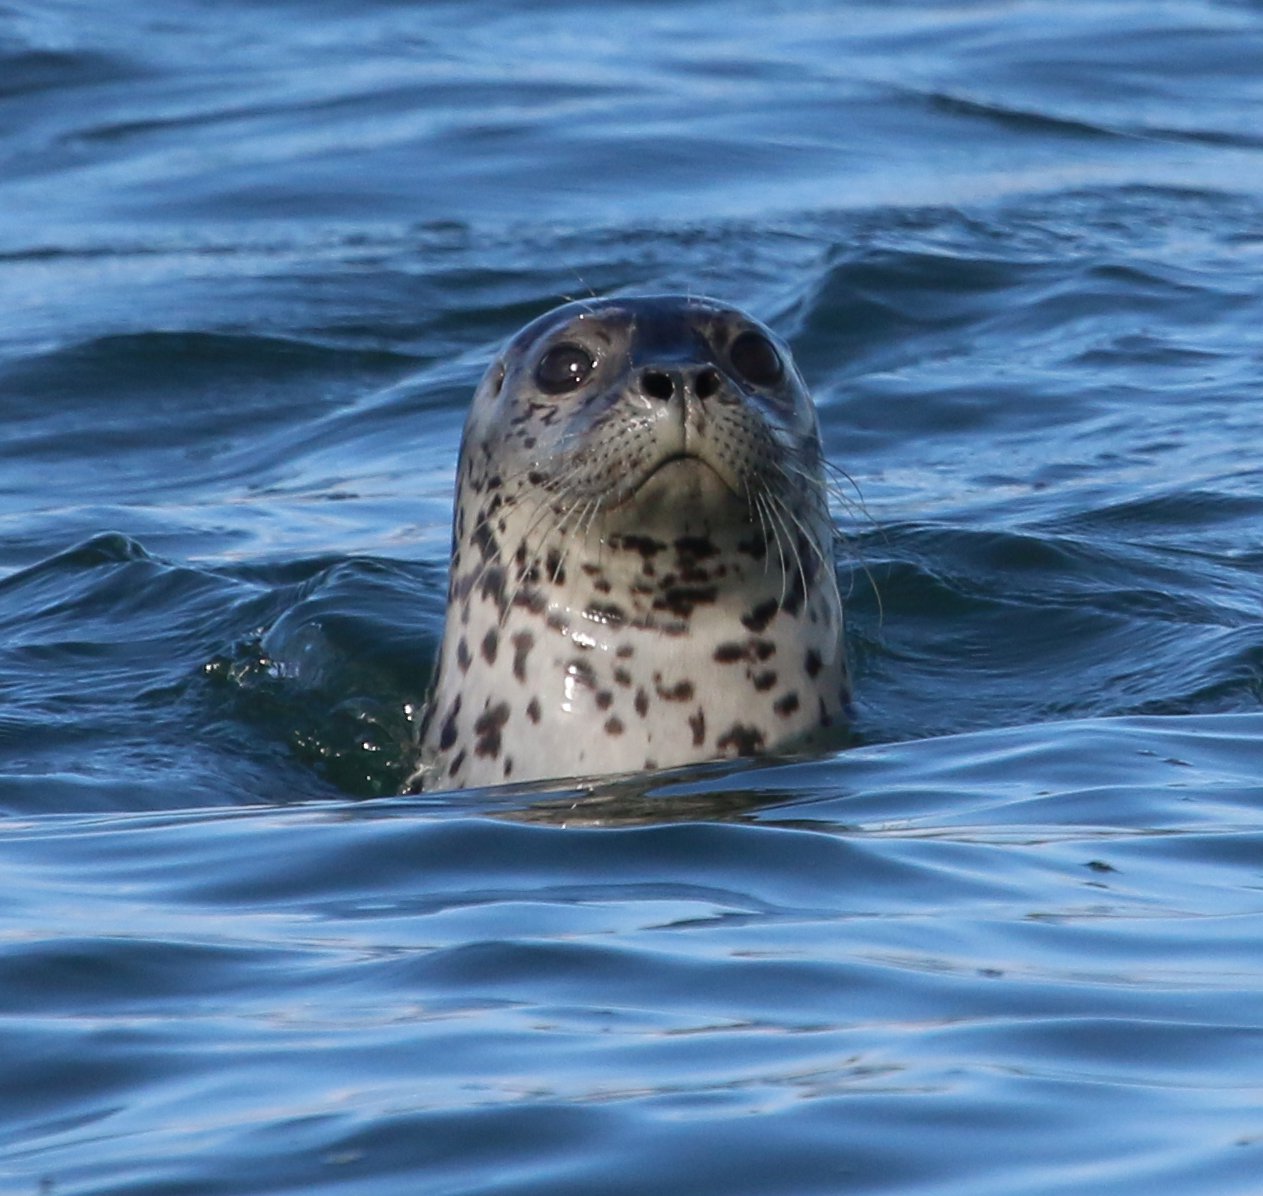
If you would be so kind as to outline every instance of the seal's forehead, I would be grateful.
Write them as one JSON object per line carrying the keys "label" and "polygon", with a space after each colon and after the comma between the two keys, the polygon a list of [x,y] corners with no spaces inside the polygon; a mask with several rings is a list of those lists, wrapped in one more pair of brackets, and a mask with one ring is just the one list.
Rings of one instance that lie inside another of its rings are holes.
{"label": "seal's forehead", "polygon": [[720,324],[762,327],[757,321],[737,309],[714,300],[700,297],[668,294],[625,298],[582,300],[567,303],[538,317],[513,338],[513,347],[523,348],[564,329],[581,329],[633,336],[640,342],[671,343],[684,336],[708,333]]}

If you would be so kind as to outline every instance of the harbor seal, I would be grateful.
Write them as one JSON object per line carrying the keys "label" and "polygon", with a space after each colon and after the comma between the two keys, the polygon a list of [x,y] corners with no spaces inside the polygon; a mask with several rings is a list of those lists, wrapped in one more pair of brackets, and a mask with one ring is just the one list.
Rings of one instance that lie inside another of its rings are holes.
{"label": "harbor seal", "polygon": [[407,788],[413,791],[652,769],[784,748],[847,720],[850,698],[822,454],[814,405],[785,344],[758,321],[725,304],[701,298],[666,295],[571,302],[534,320],[508,343],[477,386],[459,455],[446,623],[432,688],[419,729],[420,763]]}

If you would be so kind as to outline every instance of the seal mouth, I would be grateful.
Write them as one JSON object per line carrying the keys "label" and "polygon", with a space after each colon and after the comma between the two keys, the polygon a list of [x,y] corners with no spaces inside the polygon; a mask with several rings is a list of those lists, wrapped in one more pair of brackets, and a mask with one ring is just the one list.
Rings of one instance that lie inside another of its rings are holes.
{"label": "seal mouth", "polygon": [[725,509],[743,497],[713,463],[695,452],[682,450],[667,454],[646,467],[643,472],[611,488],[605,510],[612,512],[632,512],[634,517],[659,522],[675,523],[689,512],[695,515],[702,510],[713,507]]}
{"label": "seal mouth", "polygon": [[695,452],[682,450],[668,454],[658,461],[631,485],[626,498],[632,499],[665,471],[674,467],[690,467],[695,470],[699,469],[711,475],[728,489],[732,488],[715,467],[702,456]]}

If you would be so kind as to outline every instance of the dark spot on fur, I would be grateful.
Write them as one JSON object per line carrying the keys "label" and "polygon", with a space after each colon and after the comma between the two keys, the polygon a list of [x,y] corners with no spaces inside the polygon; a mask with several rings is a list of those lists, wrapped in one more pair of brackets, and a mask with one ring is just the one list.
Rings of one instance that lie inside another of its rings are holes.
{"label": "dark spot on fur", "polygon": [[458,666],[463,674],[467,672],[472,660],[466,639],[463,635],[458,641],[456,657]]}
{"label": "dark spot on fur", "polygon": [[561,586],[566,585],[566,573],[561,555],[556,549],[550,549],[547,555],[545,566],[547,575],[554,584]]}
{"label": "dark spot on fur", "polygon": [[490,599],[503,611],[505,604],[505,579],[504,570],[499,566],[491,566],[485,571],[480,586],[480,594],[484,600]]}
{"label": "dark spot on fur", "polygon": [[807,651],[805,659],[805,669],[806,673],[809,678],[815,678],[820,672],[823,666],[823,662],[819,653],[816,649],[812,648]]}
{"label": "dark spot on fur", "polygon": [[669,689],[665,688],[660,684],[656,684],[656,692],[661,699],[668,701],[690,701],[694,695],[694,684],[687,680],[682,680]]}
{"label": "dark spot on fur", "polygon": [[507,778],[512,775],[513,767],[513,760],[511,756],[506,756],[503,767],[503,776]]}
{"label": "dark spot on fur", "polygon": [[647,713],[649,706],[648,696],[646,692],[643,688],[638,688],[634,701],[634,707],[637,713],[643,718]]}
{"label": "dark spot on fur", "polygon": [[761,662],[766,660],[776,652],[776,646],[774,642],[766,640],[753,640],[751,646],[756,659]]}
{"label": "dark spot on fur", "polygon": [[751,679],[755,689],[760,692],[764,692],[773,687],[777,680],[777,673],[773,670],[768,669],[752,675]]}
{"label": "dark spot on fur", "polygon": [[783,717],[787,717],[796,711],[800,706],[799,698],[796,692],[791,691],[779,699],[773,704],[773,708],[777,714]]}
{"label": "dark spot on fur", "polygon": [[818,713],[819,725],[822,727],[829,727],[833,721],[826,707],[823,697],[818,698]]}
{"label": "dark spot on fur", "polygon": [[611,539],[611,546],[637,552],[645,558],[650,558],[667,547],[664,543],[649,537],[634,535],[626,535]]}
{"label": "dark spot on fur", "polygon": [[605,721],[604,728],[606,733],[612,736],[617,736],[622,734],[624,730],[624,725],[620,719],[616,716],[612,716]]}
{"label": "dark spot on fur", "polygon": [[548,480],[548,476],[540,471],[533,470],[527,473],[527,478],[532,486],[541,486]]}
{"label": "dark spot on fur", "polygon": [[690,617],[695,607],[714,603],[717,595],[717,586],[673,586],[668,587],[662,595],[654,600],[653,605],[654,610],[664,610],[685,619]]}
{"label": "dark spot on fur", "polygon": [[461,706],[461,695],[457,694],[440,731],[440,737],[439,744],[440,750],[447,751],[457,740],[457,719]]}
{"label": "dark spot on fur", "polygon": [[526,682],[526,662],[535,641],[533,634],[529,631],[523,630],[513,634],[511,640],[514,650],[513,667],[513,674],[521,682]]}
{"label": "dark spot on fur", "polygon": [[734,663],[745,659],[748,651],[745,645],[734,642],[725,642],[717,646],[713,654],[713,659],[717,662],[723,664]]}
{"label": "dark spot on fur", "polygon": [[508,703],[502,701],[482,712],[474,725],[474,731],[477,737],[475,752],[477,756],[494,758],[498,756],[501,746],[501,733],[510,713]]}
{"label": "dark spot on fur", "polygon": [[628,687],[632,684],[632,677],[628,670],[620,666],[616,666],[613,671],[613,678],[617,685]]}
{"label": "dark spot on fur", "polygon": [[547,605],[547,601],[540,591],[528,586],[519,590],[514,597],[513,606],[526,608],[531,614],[538,615],[543,613]]}
{"label": "dark spot on fur", "polygon": [[596,689],[596,680],[594,668],[589,662],[581,658],[572,658],[567,665],[567,672],[586,688]]}
{"label": "dark spot on fur", "polygon": [[538,698],[533,697],[527,707],[526,712],[528,717],[533,724],[539,724],[542,712]]}
{"label": "dark spot on fur", "polygon": [[705,559],[716,554],[717,550],[710,540],[703,537],[686,536],[675,539],[674,546],[679,554],[700,560]]}
{"label": "dark spot on fur", "polygon": [[623,644],[616,651],[616,657],[620,659],[630,659],[634,654],[634,648],[629,644]]}
{"label": "dark spot on fur", "polygon": [[474,543],[478,548],[483,561],[487,562],[499,556],[499,545],[489,525],[481,522],[474,529],[472,537]]}
{"label": "dark spot on fur", "polygon": [[750,612],[742,617],[741,621],[749,630],[756,633],[761,632],[765,629],[777,612],[778,604],[776,600],[770,599],[759,604]]}
{"label": "dark spot on fur", "polygon": [[598,708],[602,710],[608,709],[613,703],[613,696],[611,692],[607,690],[597,691],[595,698],[595,702]]}
{"label": "dark spot on fur", "polygon": [[481,646],[481,654],[488,664],[494,664],[498,651],[498,633],[495,627],[491,627],[487,632],[483,639]]}
{"label": "dark spot on fur", "polygon": [[731,728],[716,740],[716,747],[722,751],[726,751],[731,748],[738,757],[752,755],[761,750],[764,742],[764,735],[758,728],[740,723],[734,723]]}
{"label": "dark spot on fur", "polygon": [[700,706],[695,713],[687,719],[692,732],[692,741],[694,747],[704,744],[706,723],[704,711]]}
{"label": "dark spot on fur", "polygon": [[466,758],[466,753],[463,749],[451,760],[448,770],[448,777],[455,777],[457,773],[464,763]]}

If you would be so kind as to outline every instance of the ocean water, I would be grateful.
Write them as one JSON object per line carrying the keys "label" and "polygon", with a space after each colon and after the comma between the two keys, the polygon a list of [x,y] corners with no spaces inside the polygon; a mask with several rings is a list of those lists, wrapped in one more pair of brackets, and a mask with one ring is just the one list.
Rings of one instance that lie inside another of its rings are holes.
{"label": "ocean water", "polygon": [[[298,0],[4,0],[0,19],[0,1191],[28,1196],[747,1194],[1253,1196],[1263,1189],[1263,9],[1246,0],[533,3]],[[851,744],[825,755],[714,765],[617,782],[396,797],[442,623],[454,460],[468,395],[500,339],[565,297],[668,290],[708,293],[748,309],[788,337],[817,399],[829,458],[851,479],[836,508],[859,716]]]}

